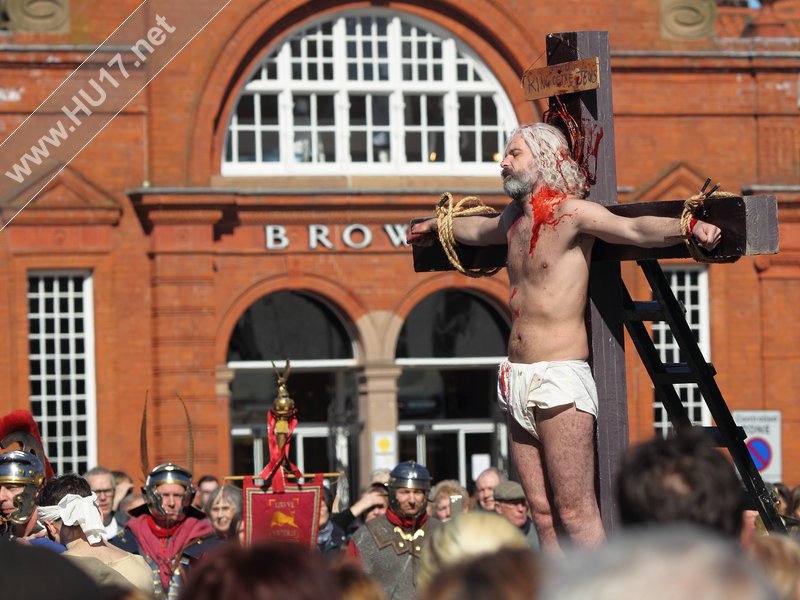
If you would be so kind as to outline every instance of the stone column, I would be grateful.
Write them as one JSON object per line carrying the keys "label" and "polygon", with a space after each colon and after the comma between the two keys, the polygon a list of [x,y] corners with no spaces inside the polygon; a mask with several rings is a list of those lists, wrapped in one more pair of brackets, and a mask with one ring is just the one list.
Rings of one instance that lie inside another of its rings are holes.
{"label": "stone column", "polygon": [[359,421],[362,427],[359,439],[359,478],[361,486],[367,483],[370,472],[376,468],[372,434],[379,432],[392,433],[395,437],[395,455],[393,463],[397,463],[397,381],[402,369],[392,363],[372,363],[360,368],[357,374],[359,397]]}

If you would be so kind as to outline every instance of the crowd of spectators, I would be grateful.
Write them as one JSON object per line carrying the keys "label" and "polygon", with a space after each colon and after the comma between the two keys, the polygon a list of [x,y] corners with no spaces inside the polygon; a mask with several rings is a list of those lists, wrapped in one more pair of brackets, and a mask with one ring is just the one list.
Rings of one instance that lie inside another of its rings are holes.
{"label": "crowd of spectators", "polygon": [[[476,476],[471,496],[459,480],[434,480],[424,466],[409,462],[373,474],[358,498],[347,507],[340,506],[333,486],[325,487],[318,517],[318,535],[316,551],[280,542],[245,544],[242,493],[238,486],[206,475],[192,482],[187,471],[175,465],[160,465],[140,490],[127,474],[97,466],[82,476],[67,474],[42,483],[27,522],[15,520],[11,543],[0,543],[0,562],[7,572],[19,574],[7,592],[14,598],[103,598],[267,599],[271,598],[380,600],[397,598],[485,600],[611,598],[617,599],[689,597],[800,600],[800,486],[769,485],[789,535],[765,531],[757,512],[747,509],[741,483],[727,457],[701,434],[688,433],[634,445],[624,454],[616,488],[618,525],[598,550],[569,549],[559,554],[541,552],[522,485],[495,467]],[[4,516],[10,523],[15,505],[14,486],[0,478],[0,499]]]}

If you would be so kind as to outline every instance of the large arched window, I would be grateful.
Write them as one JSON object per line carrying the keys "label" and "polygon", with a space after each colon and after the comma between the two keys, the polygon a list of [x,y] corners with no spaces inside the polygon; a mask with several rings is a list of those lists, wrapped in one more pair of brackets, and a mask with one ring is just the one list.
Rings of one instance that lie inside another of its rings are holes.
{"label": "large arched window", "polygon": [[[348,438],[346,427],[355,422],[356,392],[354,346],[344,322],[333,308],[317,297],[297,291],[280,291],[260,298],[244,312],[233,331],[228,345],[227,364],[235,373],[231,383],[230,418],[233,441],[233,470],[238,474],[259,472],[268,457],[265,446],[267,413],[277,394],[277,378],[272,362],[283,373],[286,358],[291,362],[288,384],[290,395],[295,401],[300,424],[295,433],[291,457],[305,472],[327,472],[333,470],[346,471],[347,459],[335,451],[335,434]],[[349,444],[344,438],[344,448]]]}
{"label": "large arched window", "polygon": [[488,302],[476,295],[458,290],[446,290],[431,295],[416,306],[409,315],[400,333],[396,353],[396,363],[403,368],[398,384],[398,403],[400,460],[415,459],[428,466],[436,479],[455,478],[468,485],[472,478],[471,466],[482,464],[501,464],[505,431],[496,409],[497,366],[506,355],[510,330],[507,318]]}
{"label": "large arched window", "polygon": [[489,69],[463,44],[441,29],[412,16],[384,10],[369,10],[328,17],[289,35],[264,57],[241,92],[229,121],[222,167],[222,175],[298,175],[362,173],[368,164],[370,174],[424,173],[437,174],[494,175],[507,133],[516,123],[511,104]]}

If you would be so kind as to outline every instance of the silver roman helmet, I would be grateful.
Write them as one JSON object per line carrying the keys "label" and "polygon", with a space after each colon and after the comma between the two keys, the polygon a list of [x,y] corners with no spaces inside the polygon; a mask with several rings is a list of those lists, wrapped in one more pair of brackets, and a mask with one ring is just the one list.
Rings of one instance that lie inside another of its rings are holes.
{"label": "silver roman helmet", "polygon": [[23,491],[15,495],[13,502],[16,509],[7,515],[0,514],[0,528],[7,528],[9,523],[18,524],[26,523],[30,518],[36,506],[36,496],[45,480],[45,470],[44,463],[34,454],[18,450],[0,453],[0,485],[11,486],[23,486]]}
{"label": "silver roman helmet", "polygon": [[[426,467],[413,461],[405,461],[398,464],[390,473],[388,484],[389,500],[389,505],[395,514],[401,514],[399,504],[396,493],[398,488],[406,488],[423,490],[427,499],[427,493],[430,489],[432,479],[430,474]],[[426,510],[426,503],[422,502],[418,513],[413,516],[417,517]]]}
{"label": "silver roman helmet", "polygon": [[167,516],[163,508],[161,495],[156,491],[159,486],[166,483],[182,485],[186,491],[182,501],[182,513],[190,505],[195,493],[192,483],[192,473],[176,464],[172,463],[164,463],[154,468],[148,475],[145,484],[142,489],[148,509],[152,515],[165,517]]}

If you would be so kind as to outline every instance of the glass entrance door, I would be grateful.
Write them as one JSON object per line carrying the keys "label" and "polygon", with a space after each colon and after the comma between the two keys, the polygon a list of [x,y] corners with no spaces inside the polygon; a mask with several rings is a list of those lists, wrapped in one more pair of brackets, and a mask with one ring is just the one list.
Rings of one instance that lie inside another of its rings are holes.
{"label": "glass entrance door", "polygon": [[399,438],[400,460],[414,460],[427,467],[435,481],[446,479],[456,479],[463,485],[469,489],[479,472],[491,465],[505,466],[508,453],[505,423],[479,422],[428,422],[415,424],[405,423],[398,426]]}

